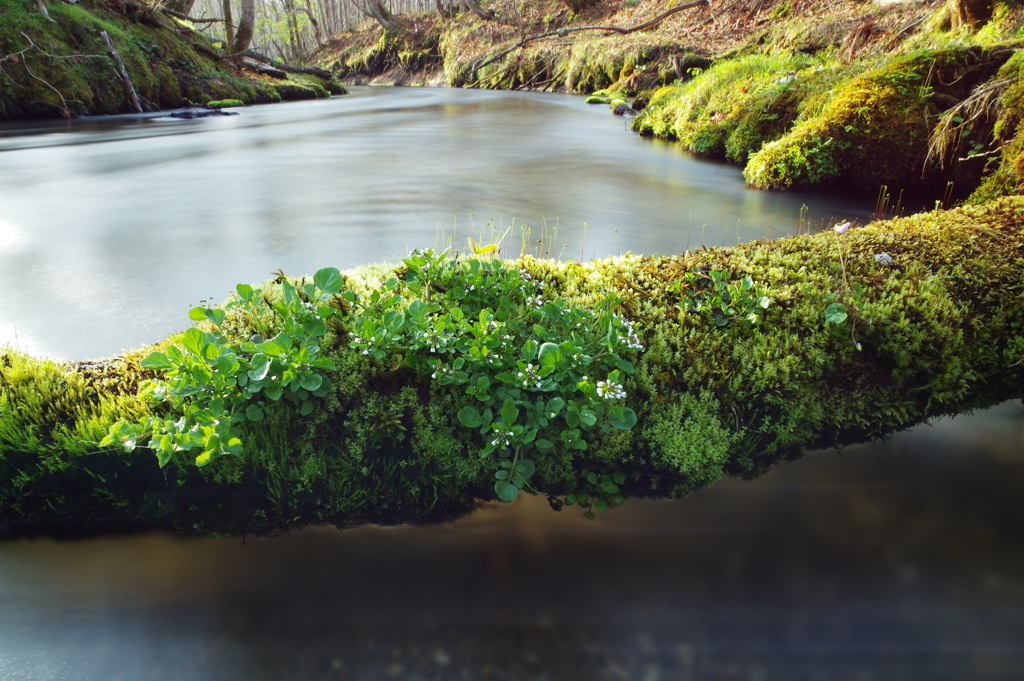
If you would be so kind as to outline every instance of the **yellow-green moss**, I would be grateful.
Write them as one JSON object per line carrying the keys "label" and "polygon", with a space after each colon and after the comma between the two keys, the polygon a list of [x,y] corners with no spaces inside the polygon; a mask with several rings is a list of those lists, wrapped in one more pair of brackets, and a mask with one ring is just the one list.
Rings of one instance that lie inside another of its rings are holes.
{"label": "yellow-green moss", "polygon": [[745,162],[748,154],[757,150],[766,139],[772,139],[786,132],[796,117],[800,100],[808,91],[806,78],[800,78],[812,60],[802,55],[753,55],[721,62],[681,85],[659,89],[633,125],[638,132],[676,139],[690,152],[711,157],[727,157],[738,162]]}
{"label": "yellow-green moss", "polygon": [[[876,190],[881,185],[912,187],[920,185],[933,117],[938,113],[936,102],[942,96],[957,102],[969,93],[968,83],[976,83],[991,75],[1008,56],[975,48],[964,48],[941,51],[923,50],[893,59],[884,65],[839,85],[830,95],[820,114],[801,120],[783,137],[767,144],[750,158],[744,172],[747,181],[755,187],[780,189],[824,187],[839,182],[866,190]],[[956,84],[958,97],[951,93],[951,86]]]}
{"label": "yellow-green moss", "polygon": [[[728,474],[754,476],[811,448],[886,436],[921,421],[1024,396],[1019,361],[1024,355],[1024,198],[1012,197],[984,204],[871,224],[841,236],[849,278],[864,285],[871,316],[857,325],[862,351],[830,333],[824,321],[825,295],[838,284],[837,236],[831,232],[660,258],[627,256],[586,263],[521,258],[514,263],[543,285],[543,296],[585,307],[598,305],[609,291],[622,297],[621,312],[635,321],[647,350],[633,358],[636,371],[627,381],[628,403],[640,417],[633,430],[590,433],[586,453],[559,447],[537,460],[533,486],[555,496],[577,490],[584,471],[623,472],[627,495],[681,496]],[[462,426],[454,415],[469,402],[463,391],[439,385],[386,358],[379,361],[347,348],[345,329],[333,329],[322,339],[325,352],[336,364],[331,392],[308,418],[270,408],[264,421],[244,423],[246,450],[240,458],[223,458],[205,467],[159,468],[149,452],[97,451],[95,443],[116,418],[146,413],[136,396],[141,351],[111,363],[59,365],[7,350],[0,357],[0,533],[166,525],[185,533],[272,532],[303,524],[434,521],[464,512],[492,492],[494,460],[479,458],[479,434]],[[682,312],[684,293],[669,286],[695,267],[721,269],[733,277],[751,276],[774,300],[759,327],[718,327],[702,316]],[[347,286],[363,295],[396,271],[392,265],[375,265],[347,273]],[[883,251],[894,257],[893,267],[880,266],[873,257]]]}

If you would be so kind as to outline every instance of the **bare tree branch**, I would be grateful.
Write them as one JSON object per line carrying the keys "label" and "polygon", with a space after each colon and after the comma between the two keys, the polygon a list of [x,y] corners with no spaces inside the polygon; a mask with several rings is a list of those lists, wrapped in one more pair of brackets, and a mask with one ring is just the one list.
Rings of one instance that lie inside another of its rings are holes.
{"label": "bare tree branch", "polygon": [[195,18],[165,7],[160,9],[162,12],[176,18],[194,23],[210,23],[225,22],[226,20],[222,18]]}
{"label": "bare tree branch", "polygon": [[36,0],[37,7],[41,14],[50,22],[57,23],[49,14],[48,10],[43,0]]}
{"label": "bare tree branch", "polygon": [[99,32],[104,42],[108,51],[114,59],[117,65],[125,87],[126,93],[131,104],[136,113],[143,113],[144,111],[137,95],[126,68],[120,56],[114,47],[108,33],[104,30]]}

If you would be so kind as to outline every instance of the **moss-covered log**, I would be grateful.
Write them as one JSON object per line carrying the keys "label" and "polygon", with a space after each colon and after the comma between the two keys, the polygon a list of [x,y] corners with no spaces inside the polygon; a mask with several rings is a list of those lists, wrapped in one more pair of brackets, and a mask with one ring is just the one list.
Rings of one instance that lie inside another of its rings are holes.
{"label": "moss-covered log", "polygon": [[[632,430],[589,431],[586,451],[556,445],[550,453],[537,456],[532,486],[551,497],[588,491],[587,473],[620,474],[626,496],[680,497],[727,474],[753,477],[809,449],[884,437],[923,421],[1024,397],[1024,200],[1017,197],[854,228],[842,236],[832,232],[654,258],[631,256],[581,263],[524,258],[511,263],[541,283],[543,297],[594,308],[609,291],[620,296],[619,312],[633,320],[647,350],[636,354],[624,402],[640,416]],[[102,532],[163,525],[184,533],[272,533],[307,524],[430,522],[453,517],[494,496],[495,457],[479,457],[483,438],[455,416],[472,400],[460,388],[441,385],[387,357],[378,360],[352,347],[344,316],[323,338],[323,353],[335,362],[331,391],[306,418],[288,409],[269,409],[263,421],[243,423],[246,448],[240,457],[223,456],[205,467],[171,464],[161,469],[146,448],[101,450],[98,444],[114,421],[145,416],[151,407],[139,396],[139,381],[155,376],[139,362],[152,348],[97,362],[61,363],[32,358],[10,349],[0,351],[0,534]],[[689,292],[684,276],[695,269],[724,272],[731,281],[750,276],[773,299],[760,324],[716,326],[710,317],[684,310]],[[840,244],[848,282],[864,286],[855,340],[838,337],[824,318],[829,294],[841,285]],[[373,266],[349,273],[347,286],[364,294],[392,274],[393,266]]]}

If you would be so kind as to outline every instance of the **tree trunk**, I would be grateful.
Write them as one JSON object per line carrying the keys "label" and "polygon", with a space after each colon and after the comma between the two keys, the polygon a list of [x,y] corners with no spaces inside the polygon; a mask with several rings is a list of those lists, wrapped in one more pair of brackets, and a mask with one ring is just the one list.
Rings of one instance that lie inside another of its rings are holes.
{"label": "tree trunk", "polygon": [[222,4],[225,24],[225,51],[232,52],[231,47],[234,43],[235,39],[234,34],[234,25],[231,10],[231,5],[230,0],[222,0]]}
{"label": "tree trunk", "polygon": [[482,18],[489,20],[496,20],[497,16],[492,12],[481,7],[477,0],[460,0],[461,5],[468,11],[470,11]]}
{"label": "tree trunk", "polygon": [[393,13],[388,9],[383,0],[354,0],[358,9],[365,15],[374,19],[385,29],[389,29],[394,18]]}
{"label": "tree trunk", "polygon": [[945,15],[943,25],[953,30],[966,26],[973,30],[978,28],[989,20],[992,15],[992,0],[947,0],[945,7]]}
{"label": "tree trunk", "polygon": [[168,6],[172,10],[182,14],[189,15],[191,10],[194,5],[196,0],[172,0]]}
{"label": "tree trunk", "polygon": [[231,54],[243,52],[248,49],[253,36],[255,23],[255,0],[241,0],[241,14],[231,49]]}
{"label": "tree trunk", "polygon": [[319,21],[317,19],[312,6],[309,0],[306,0],[305,7],[302,11],[306,13],[309,18],[314,30],[314,35],[317,48],[323,46],[322,34]]}

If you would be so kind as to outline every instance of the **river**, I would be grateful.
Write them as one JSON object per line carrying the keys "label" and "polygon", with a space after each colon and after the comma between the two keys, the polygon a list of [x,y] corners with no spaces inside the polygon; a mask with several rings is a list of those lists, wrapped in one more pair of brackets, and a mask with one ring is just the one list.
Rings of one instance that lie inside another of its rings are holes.
{"label": "river", "polygon": [[[812,454],[751,482],[727,480],[678,502],[631,501],[589,523],[571,508],[556,514],[540,498],[493,506],[446,526],[308,530],[273,539],[181,539],[159,534],[59,542],[43,539],[0,543],[0,679],[194,680],[391,679],[1012,679],[1024,664],[1024,406],[1009,402],[995,409],[915,428],[883,442]],[[559,228],[554,248],[575,259],[625,252],[664,253],[794,232],[805,203],[812,226],[867,215],[872,207],[862,200],[750,191],[733,167],[691,159],[668,144],[639,139],[606,111],[570,96],[449,90],[355,88],[352,96],[242,110],[240,116],[189,121],[153,118],[7,124],[0,132],[0,341],[59,358],[97,357],[160,338],[184,325],[190,304],[223,298],[236,282],[257,282],[278,268],[297,273],[399,258],[406,249],[488,232],[487,222],[530,226],[529,248],[545,226]]]}

